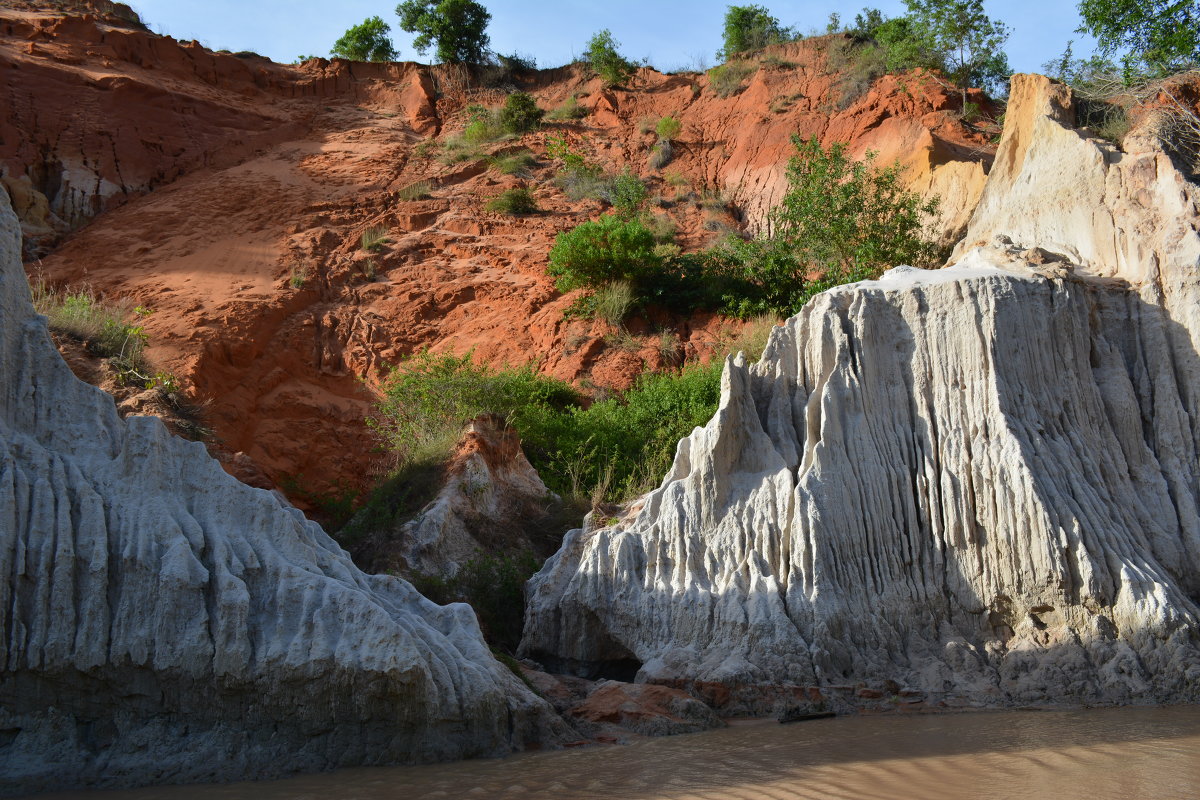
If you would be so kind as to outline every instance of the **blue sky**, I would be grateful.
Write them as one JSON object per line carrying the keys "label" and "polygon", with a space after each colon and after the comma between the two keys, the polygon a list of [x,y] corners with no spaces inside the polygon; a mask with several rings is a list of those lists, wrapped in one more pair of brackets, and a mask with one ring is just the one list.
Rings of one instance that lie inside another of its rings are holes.
{"label": "blue sky", "polygon": [[[647,56],[655,67],[666,70],[715,64],[727,0],[694,0],[690,2],[662,2],[658,0],[558,0],[552,3],[533,0],[482,0],[493,16],[489,31],[494,51],[533,55],[541,67],[554,67],[568,62],[581,53],[588,38],[603,27],[611,30],[625,56],[637,60]],[[392,38],[403,60],[424,60],[411,48],[411,36],[398,29],[394,0],[338,0],[133,0],[132,4],[153,30],[182,40],[195,39],[214,49],[251,50],[285,63],[300,55],[326,55],[333,42],[349,27],[377,14],[392,26]],[[1079,25],[1075,0],[991,0],[984,3],[989,15],[1007,23],[1013,30],[1006,48],[1014,71],[1040,71],[1042,63],[1061,54],[1068,39],[1076,39],[1075,55],[1087,55],[1092,41],[1072,31]],[[760,2],[784,23],[803,31],[824,30],[829,14],[838,10],[847,21],[866,5],[878,8],[891,17],[905,12],[901,0],[848,4],[833,2]]]}

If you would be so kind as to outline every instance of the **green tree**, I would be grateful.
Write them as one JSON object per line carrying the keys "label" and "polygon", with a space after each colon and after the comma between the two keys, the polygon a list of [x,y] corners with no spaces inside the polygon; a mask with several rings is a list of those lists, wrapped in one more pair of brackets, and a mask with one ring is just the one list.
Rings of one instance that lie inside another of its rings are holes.
{"label": "green tree", "polygon": [[[899,163],[885,168],[875,167],[873,152],[863,161],[850,160],[844,143],[833,143],[826,151],[815,138],[805,140],[793,135],[796,152],[787,169],[788,189],[780,204],[770,213],[774,238],[785,243],[804,272],[815,266],[825,273],[815,290],[845,282],[873,277],[882,270],[900,264],[930,266],[936,256],[936,246],[924,234],[925,217],[937,213],[938,200],[922,201],[919,195],[903,188]],[[772,269],[778,269],[781,260],[771,260]],[[803,275],[795,275],[796,282],[803,283]]]}
{"label": "green tree", "polygon": [[1079,32],[1090,34],[1098,40],[1101,50],[1107,55],[1127,48],[1126,75],[1133,71],[1131,61],[1140,59],[1154,76],[1168,74],[1200,63],[1200,2],[1183,0],[1080,0],[1078,7],[1082,22]]}
{"label": "green tree", "polygon": [[881,50],[883,71],[894,73],[916,68],[931,68],[944,69],[946,60],[938,56],[924,29],[908,16],[888,18],[877,9],[867,8],[856,16],[854,26],[848,30],[855,38],[864,43],[874,42]]}
{"label": "green tree", "polygon": [[331,51],[332,56],[358,61],[394,61],[398,54],[389,37],[390,26],[377,16],[367,18],[362,24],[350,28],[335,43]]}
{"label": "green tree", "polygon": [[795,37],[792,29],[781,26],[779,20],[770,14],[767,8],[757,5],[747,6],[729,6],[725,14],[722,49],[718,51],[717,58],[725,62],[739,53],[760,49],[769,45],[790,41]]}
{"label": "green tree", "polygon": [[592,36],[587,45],[584,57],[589,66],[601,77],[607,86],[618,86],[627,83],[635,73],[637,67],[621,55],[618,50],[619,46],[608,29],[604,29]]}
{"label": "green tree", "polygon": [[413,40],[414,48],[423,55],[433,46],[439,62],[478,65],[487,61],[490,40],[485,30],[492,16],[483,5],[472,0],[406,0],[395,8],[403,31],[419,34]]}
{"label": "green tree", "polygon": [[1002,49],[1011,31],[1003,22],[991,20],[984,12],[982,0],[905,0],[917,35],[923,37],[941,62],[942,70],[961,89],[964,108],[967,101],[967,89],[973,86],[990,89],[1002,84],[1010,74],[1007,58]]}

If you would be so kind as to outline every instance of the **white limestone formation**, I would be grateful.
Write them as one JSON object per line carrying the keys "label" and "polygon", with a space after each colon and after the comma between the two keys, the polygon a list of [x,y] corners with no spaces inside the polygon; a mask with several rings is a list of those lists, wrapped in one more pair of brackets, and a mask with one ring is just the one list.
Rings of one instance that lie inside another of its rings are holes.
{"label": "white limestone formation", "polygon": [[156,418],[118,419],[111,397],[75,379],[52,346],[44,318],[35,315],[20,260],[20,233],[5,192],[0,191],[0,795],[62,787],[263,778],[348,765],[427,761],[502,754],[532,742],[552,743],[565,728],[550,708],[489,654],[471,610],[461,603],[439,608],[397,577],[364,575],[323,531],[270,493],[248,487],[227,476],[200,444],[172,438]]}
{"label": "white limestone formation", "polygon": [[636,667],[639,681],[734,687],[750,709],[767,710],[781,686],[859,689],[859,696],[980,704],[1200,700],[1200,247],[1196,190],[1153,148],[1122,154],[1067,127],[1065,90],[1036,75],[1016,77],[1004,140],[967,239],[1000,243],[959,253],[952,268],[929,272],[899,266],[881,279],[826,291],[773,334],[759,363],[727,362],[718,414],[680,443],[670,474],[613,526],[576,530],[530,584],[524,654],[552,667],[590,674]]}
{"label": "white limestone formation", "polygon": [[356,560],[368,570],[413,575],[454,576],[464,564],[481,554],[534,552],[538,545],[529,534],[550,524],[547,509],[560,500],[547,488],[522,451],[518,434],[501,417],[487,414],[469,423],[447,467],[444,480],[436,496],[412,518],[397,526],[385,525],[372,531],[369,507],[346,527],[368,529],[368,535],[353,547]]}

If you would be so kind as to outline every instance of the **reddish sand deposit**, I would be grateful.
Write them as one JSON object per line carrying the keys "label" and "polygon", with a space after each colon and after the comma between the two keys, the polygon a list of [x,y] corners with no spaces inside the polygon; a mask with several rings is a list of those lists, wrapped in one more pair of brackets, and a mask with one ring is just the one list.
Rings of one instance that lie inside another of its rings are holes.
{"label": "reddish sand deposit", "polygon": [[[988,138],[957,121],[957,96],[930,77],[886,77],[848,101],[843,81],[826,73],[826,54],[842,40],[828,37],[775,48],[737,94],[721,99],[700,73],[668,76],[642,68],[631,90],[608,89],[576,68],[549,69],[518,83],[549,109],[576,94],[589,117],[483,148],[493,154],[529,147],[540,161],[527,177],[502,176],[481,160],[442,165],[436,144],[462,127],[466,103],[499,104],[503,91],[469,89],[463,75],[451,69],[315,60],[298,67],[213,52],[99,18],[14,10],[0,10],[0,73],[4,74],[0,161],[39,260],[29,264],[52,283],[85,284],[149,307],[150,356],[208,407],[207,421],[229,452],[242,451],[274,481],[292,475],[315,493],[368,481],[373,441],[363,423],[377,380],[391,364],[420,347],[464,353],[490,363],[534,364],[547,375],[622,389],[643,369],[710,352],[729,323],[710,315],[631,322],[633,343],[606,343],[606,324],[563,319],[572,298],[558,295],[544,271],[554,235],[604,211],[599,201],[570,202],[552,183],[555,166],[545,155],[546,137],[558,133],[611,171],[628,167],[645,178],[688,249],[705,246],[729,230],[761,227],[767,209],[781,193],[791,134],[813,135],[903,160],[915,186],[942,193],[950,212],[943,227],[960,228],[982,185]],[[673,162],[659,173],[647,166],[653,123],[669,113],[683,122]],[[486,200],[514,185],[531,187],[544,211],[517,219],[483,211]],[[362,251],[359,237],[373,225],[384,227],[390,240],[377,255]],[[397,192],[423,180],[431,184],[432,198],[406,202]],[[663,354],[656,326],[674,329],[679,347]],[[719,190],[733,203],[727,208],[699,201]]]}

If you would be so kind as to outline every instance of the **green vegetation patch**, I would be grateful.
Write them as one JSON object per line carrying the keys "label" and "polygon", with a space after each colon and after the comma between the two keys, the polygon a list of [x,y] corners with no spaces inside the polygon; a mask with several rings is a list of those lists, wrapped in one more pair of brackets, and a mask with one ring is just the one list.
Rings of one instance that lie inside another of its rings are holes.
{"label": "green vegetation patch", "polygon": [[149,336],[141,325],[126,320],[131,316],[145,316],[152,312],[142,307],[130,308],[128,303],[106,301],[90,290],[56,291],[40,281],[31,286],[34,308],[47,317],[50,330],[81,340],[94,355],[107,359],[122,383],[140,383],[150,389],[156,386],[175,387],[175,378],[166,373],[155,373],[144,355]]}
{"label": "green vegetation patch", "polygon": [[[452,577],[433,575],[412,575],[412,583],[423,595],[437,603],[464,602],[470,604],[476,615],[486,639],[493,647],[500,650],[499,656],[515,652],[522,634],[525,607],[524,586],[529,577],[541,567],[540,561],[531,553],[525,552],[509,555],[491,555],[480,553],[462,565]],[[520,670],[510,657],[501,658],[520,677]]]}
{"label": "green vegetation patch", "polygon": [[533,195],[527,188],[513,188],[505,191],[487,203],[485,207],[487,211],[511,215],[522,215],[534,213],[540,210]]}
{"label": "green vegetation patch", "polygon": [[[797,152],[788,164],[788,191],[771,214],[771,236],[746,240],[732,231],[717,245],[703,252],[683,254],[671,245],[671,221],[664,217],[648,219],[644,213],[610,214],[557,235],[547,267],[562,292],[580,288],[596,291],[622,281],[632,287],[636,306],[656,304],[684,313],[703,307],[741,318],[764,314],[787,316],[796,313],[811,296],[834,285],[873,277],[894,265],[934,266],[941,255],[925,228],[939,207],[936,199],[927,201],[902,186],[900,165],[877,167],[872,153],[860,162],[850,158],[843,143],[824,148],[814,139],[792,139]],[[708,193],[700,202],[715,214],[725,208],[724,200]],[[719,232],[727,227],[715,216],[708,226]]]}
{"label": "green vegetation patch", "polygon": [[678,372],[641,376],[631,389],[584,406],[584,398],[566,383],[535,374],[529,366],[494,368],[473,363],[471,356],[436,355],[424,351],[404,361],[385,382],[376,415],[369,423],[388,445],[402,471],[419,464],[427,474],[435,462],[444,463],[467,422],[484,414],[495,414],[507,420],[521,436],[525,453],[550,489],[567,497],[589,496],[608,501],[626,499],[652,486],[668,468],[677,442],[696,426],[705,424],[715,411],[719,393],[720,363],[688,366]]}
{"label": "green vegetation patch", "polygon": [[624,58],[619,52],[619,44],[607,28],[597,33],[589,40],[585,52],[585,61],[607,86],[623,86],[631,80],[636,71],[636,65]]}

